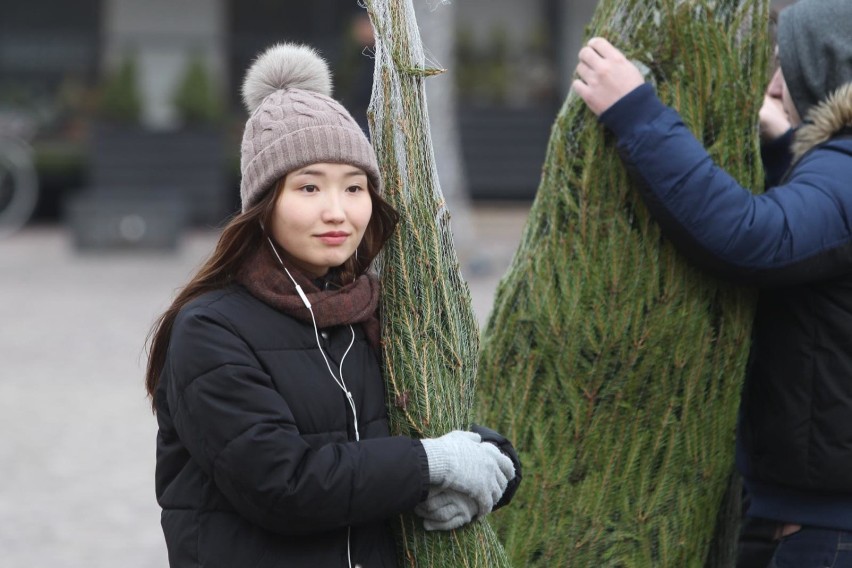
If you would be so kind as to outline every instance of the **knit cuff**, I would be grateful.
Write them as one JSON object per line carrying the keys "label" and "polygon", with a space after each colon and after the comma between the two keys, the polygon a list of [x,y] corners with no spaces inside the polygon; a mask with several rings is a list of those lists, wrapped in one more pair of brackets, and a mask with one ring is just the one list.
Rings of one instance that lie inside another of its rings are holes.
{"label": "knit cuff", "polygon": [[442,442],[432,439],[422,439],[421,442],[426,453],[428,463],[430,483],[438,485],[442,484],[446,478],[450,468],[450,460]]}

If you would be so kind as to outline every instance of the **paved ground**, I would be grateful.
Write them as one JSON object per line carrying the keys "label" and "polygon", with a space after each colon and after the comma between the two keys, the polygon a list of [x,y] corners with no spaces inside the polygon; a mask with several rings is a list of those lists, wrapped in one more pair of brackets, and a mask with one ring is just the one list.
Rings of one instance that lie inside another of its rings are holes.
{"label": "paved ground", "polygon": [[[62,228],[33,228],[0,242],[0,566],[7,568],[163,568],[167,563],[153,488],[155,422],[142,387],[144,339],[151,323],[166,307],[173,294],[211,250],[217,236],[211,233],[188,234],[175,254],[138,253],[77,254]],[[475,258],[464,259],[477,315],[482,323],[491,305],[493,292],[516,247],[527,212],[526,206],[503,208],[477,207],[473,215],[475,245],[481,247]]]}

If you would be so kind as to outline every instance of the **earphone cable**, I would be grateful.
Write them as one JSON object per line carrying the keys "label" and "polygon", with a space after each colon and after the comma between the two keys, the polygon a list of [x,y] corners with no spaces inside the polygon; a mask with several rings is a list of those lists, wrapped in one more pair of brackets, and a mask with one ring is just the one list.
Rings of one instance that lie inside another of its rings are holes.
{"label": "earphone cable", "polygon": [[[273,252],[282,268],[293,283],[299,296],[310,313],[318,349],[326,364],[328,370],[333,379],[338,386],[345,394],[353,415],[353,423],[356,441],[360,441],[357,414],[353,396],[345,384],[343,374],[343,365],[347,356],[354,344],[355,338],[354,327],[350,324],[349,326],[351,334],[351,339],[349,344],[341,359],[339,367],[340,379],[335,375],[332,369],[329,361],[321,345],[316,319],[310,302],[299,284],[297,283],[284,264],[273,243],[270,237],[267,234],[267,239]],[[351,554],[351,526],[347,526],[347,559],[350,568],[352,567]]]}
{"label": "earphone cable", "polygon": [[273,252],[282,268],[293,283],[298,294],[311,315],[316,340],[319,351],[325,362],[328,370],[334,381],[342,390],[345,394],[353,414],[353,422],[356,441],[360,441],[360,436],[358,426],[357,413],[352,393],[347,387],[343,379],[343,364],[354,343],[355,337],[353,325],[349,325],[351,333],[351,340],[341,360],[339,367],[340,379],[336,376],[324,351],[321,346],[318,329],[314,313],[310,302],[300,286],[286,267],[270,237],[267,234],[267,239]]}
{"label": "earphone cable", "polygon": [[360,441],[360,436],[358,426],[357,413],[353,396],[343,380],[343,364],[347,355],[353,346],[355,337],[354,330],[350,324],[351,338],[350,343],[341,359],[340,366],[340,379],[336,376],[324,351],[321,347],[316,321],[312,310],[309,306],[309,311],[311,315],[317,343],[320,353],[323,358],[329,372],[335,382],[344,393],[346,397],[353,414],[353,422],[356,441]]}

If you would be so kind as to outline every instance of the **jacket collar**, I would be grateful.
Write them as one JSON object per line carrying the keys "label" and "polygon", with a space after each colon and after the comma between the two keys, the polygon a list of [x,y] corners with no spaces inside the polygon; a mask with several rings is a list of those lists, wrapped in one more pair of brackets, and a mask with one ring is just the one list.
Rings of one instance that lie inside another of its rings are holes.
{"label": "jacket collar", "polygon": [[821,103],[812,108],[808,113],[806,122],[797,130],[792,147],[794,163],[798,161],[803,155],[813,148],[827,141],[845,129],[852,128],[852,81],[839,88]]}

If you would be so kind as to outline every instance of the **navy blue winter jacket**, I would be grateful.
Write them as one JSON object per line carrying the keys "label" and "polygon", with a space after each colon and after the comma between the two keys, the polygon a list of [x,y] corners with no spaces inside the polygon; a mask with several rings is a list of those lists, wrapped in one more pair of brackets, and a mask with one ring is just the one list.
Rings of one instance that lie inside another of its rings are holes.
{"label": "navy blue winter jacket", "polygon": [[[644,201],[666,235],[695,263],[719,276],[760,287],[748,370],[742,398],[737,440],[737,461],[752,499],[749,515],[781,521],[852,530],[852,137],[852,84],[846,85],[809,115],[817,119],[796,131],[792,154],[787,145],[790,135],[766,148],[764,159],[770,189],[755,196],[715,164],[675,111],[661,103],[649,84],[637,88],[600,116],[601,122],[616,135],[623,160],[638,179]],[[779,179],[793,162],[783,181]]]}

